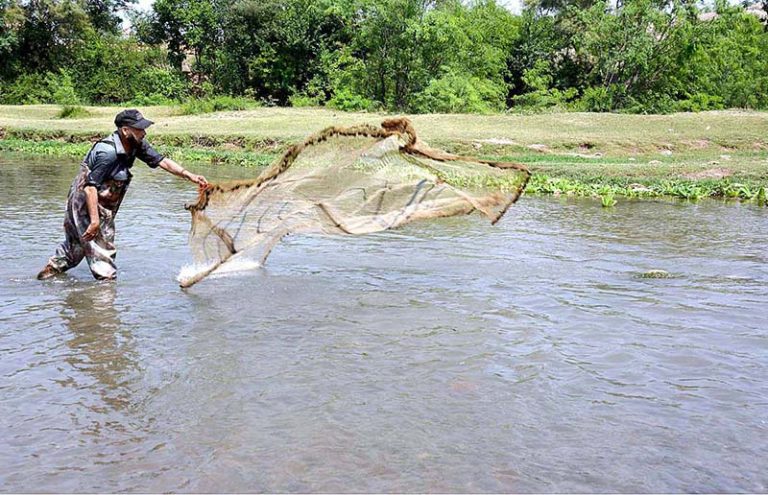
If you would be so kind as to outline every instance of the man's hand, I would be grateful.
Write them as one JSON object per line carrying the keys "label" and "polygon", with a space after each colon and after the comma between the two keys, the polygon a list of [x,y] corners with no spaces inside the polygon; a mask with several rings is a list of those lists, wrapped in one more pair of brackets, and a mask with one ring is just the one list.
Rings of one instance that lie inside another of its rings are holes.
{"label": "man's hand", "polygon": [[160,167],[176,176],[184,178],[196,184],[202,189],[206,188],[209,184],[207,180],[204,176],[191,173],[173,160],[166,157],[159,164]]}
{"label": "man's hand", "polygon": [[203,189],[207,187],[209,183],[205,177],[201,175],[193,174],[187,171],[188,179],[188,180],[199,185],[199,187]]}
{"label": "man's hand", "polygon": [[95,223],[90,223],[88,227],[81,237],[84,242],[89,242],[95,238],[99,231],[99,222]]}

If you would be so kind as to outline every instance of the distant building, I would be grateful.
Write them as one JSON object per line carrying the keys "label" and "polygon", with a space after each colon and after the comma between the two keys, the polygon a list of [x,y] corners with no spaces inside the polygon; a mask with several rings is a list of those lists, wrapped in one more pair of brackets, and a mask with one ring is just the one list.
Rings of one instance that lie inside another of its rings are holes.
{"label": "distant building", "polygon": [[[764,9],[762,5],[758,4],[754,4],[745,8],[744,12],[750,15],[752,15],[765,22],[768,22],[768,12]],[[714,20],[720,17],[716,12],[705,12],[698,15],[698,19],[705,22]]]}

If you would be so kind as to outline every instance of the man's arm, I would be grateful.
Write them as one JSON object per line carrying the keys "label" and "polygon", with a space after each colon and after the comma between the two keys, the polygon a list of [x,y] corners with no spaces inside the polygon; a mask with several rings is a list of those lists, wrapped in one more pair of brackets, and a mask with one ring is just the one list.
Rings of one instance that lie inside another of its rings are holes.
{"label": "man's arm", "polygon": [[197,184],[201,187],[207,187],[208,183],[205,177],[201,175],[193,174],[171,159],[166,157],[159,163],[159,167],[162,168],[172,174],[190,181]]}
{"label": "man's arm", "polygon": [[98,210],[98,194],[96,188],[90,185],[84,188],[86,199],[86,205],[90,220],[90,223],[86,230],[82,236],[83,241],[88,242],[95,238],[100,226],[100,220]]}

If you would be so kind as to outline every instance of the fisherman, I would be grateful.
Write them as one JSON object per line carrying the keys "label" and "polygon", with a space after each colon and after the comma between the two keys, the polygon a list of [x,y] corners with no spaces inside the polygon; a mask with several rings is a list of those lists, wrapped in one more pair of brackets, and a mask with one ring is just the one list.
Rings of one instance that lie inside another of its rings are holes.
{"label": "fisherman", "polygon": [[145,139],[146,129],[154,123],[147,119],[136,109],[129,109],[120,112],[115,119],[116,131],[110,136],[94,144],[86,156],[69,192],[64,223],[65,239],[37,276],[41,280],[47,279],[76,266],[85,258],[94,277],[101,280],[115,279],[117,274],[115,262],[116,250],[114,243],[115,231],[115,217],[132,178],[131,169],[136,158],[144,162],[151,168],[159,167],[178,177],[184,178],[204,188],[209,184],[204,176],[191,173],[174,161],[161,155]]}

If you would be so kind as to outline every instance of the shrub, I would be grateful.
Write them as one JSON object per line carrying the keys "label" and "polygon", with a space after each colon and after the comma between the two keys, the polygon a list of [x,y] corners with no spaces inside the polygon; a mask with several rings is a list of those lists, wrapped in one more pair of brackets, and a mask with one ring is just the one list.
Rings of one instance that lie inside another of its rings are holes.
{"label": "shrub", "polygon": [[574,105],[575,109],[590,112],[607,112],[613,110],[614,107],[613,96],[612,92],[607,88],[600,86],[598,87],[590,87],[584,90],[582,97]]}
{"label": "shrub", "polygon": [[305,94],[298,93],[293,95],[289,97],[289,102],[292,107],[312,107],[321,106],[321,98],[318,96],[309,96]]}
{"label": "shrub", "polygon": [[562,90],[551,88],[552,89],[534,91],[513,97],[513,102],[524,109],[538,111],[550,108],[563,108],[567,106],[567,103],[577,95],[577,91],[573,88]]}
{"label": "shrub", "polygon": [[45,76],[41,74],[22,74],[13,81],[2,85],[0,101],[6,104],[37,104],[49,102],[51,96],[49,88],[45,81]]}
{"label": "shrub", "polygon": [[153,93],[155,94],[145,95],[142,93],[137,93],[134,98],[125,103],[128,106],[134,106],[138,107],[147,106],[173,105],[178,103],[178,100],[171,99],[161,94]]}
{"label": "shrub", "polygon": [[688,95],[687,99],[676,102],[676,110],[683,112],[696,112],[712,110],[719,110],[724,108],[724,99],[720,96],[705,94],[707,93],[697,93],[693,95]]}
{"label": "shrub", "polygon": [[514,104],[532,110],[540,110],[553,107],[564,107],[568,101],[572,100],[576,96],[577,92],[574,88],[569,88],[565,90],[560,90],[552,87],[554,80],[552,76],[549,62],[542,60],[537,60],[532,68],[525,70],[522,79],[529,91],[521,95],[514,96],[513,99]]}
{"label": "shrub", "polygon": [[49,101],[51,103],[55,103],[63,105],[79,105],[80,99],[77,95],[71,75],[66,69],[61,69],[58,74],[47,72],[45,80],[51,95]]}
{"label": "shrub", "polygon": [[222,96],[189,100],[180,107],[179,115],[191,115],[216,112],[221,111],[239,111],[258,107],[259,103],[254,100],[242,97]]}
{"label": "shrub", "polygon": [[328,107],[344,111],[376,111],[381,105],[374,101],[356,93],[348,88],[343,88],[336,91],[332,98],[327,103]]}
{"label": "shrub", "polygon": [[142,70],[137,75],[134,83],[134,87],[136,92],[134,98],[142,97],[150,100],[163,102],[158,104],[164,104],[170,101],[179,101],[186,97],[188,89],[187,82],[180,73],[169,67],[157,66],[150,66]]}
{"label": "shrub", "polygon": [[414,96],[411,110],[418,113],[428,113],[432,112],[447,113],[489,113],[502,110],[504,106],[504,89],[502,85],[496,84],[492,81],[464,74],[449,73],[439,78],[432,79],[424,90]]}
{"label": "shrub", "polygon": [[67,70],[62,69],[57,73],[47,72],[43,74],[39,73],[22,74],[11,83],[3,84],[3,88],[0,92],[0,102],[10,104],[31,104],[54,103],[65,105],[76,105],[80,103],[80,99],[76,93],[71,75]]}
{"label": "shrub", "polygon": [[65,105],[61,109],[56,116],[61,119],[74,119],[87,117],[91,115],[91,114],[88,110],[81,106]]}

